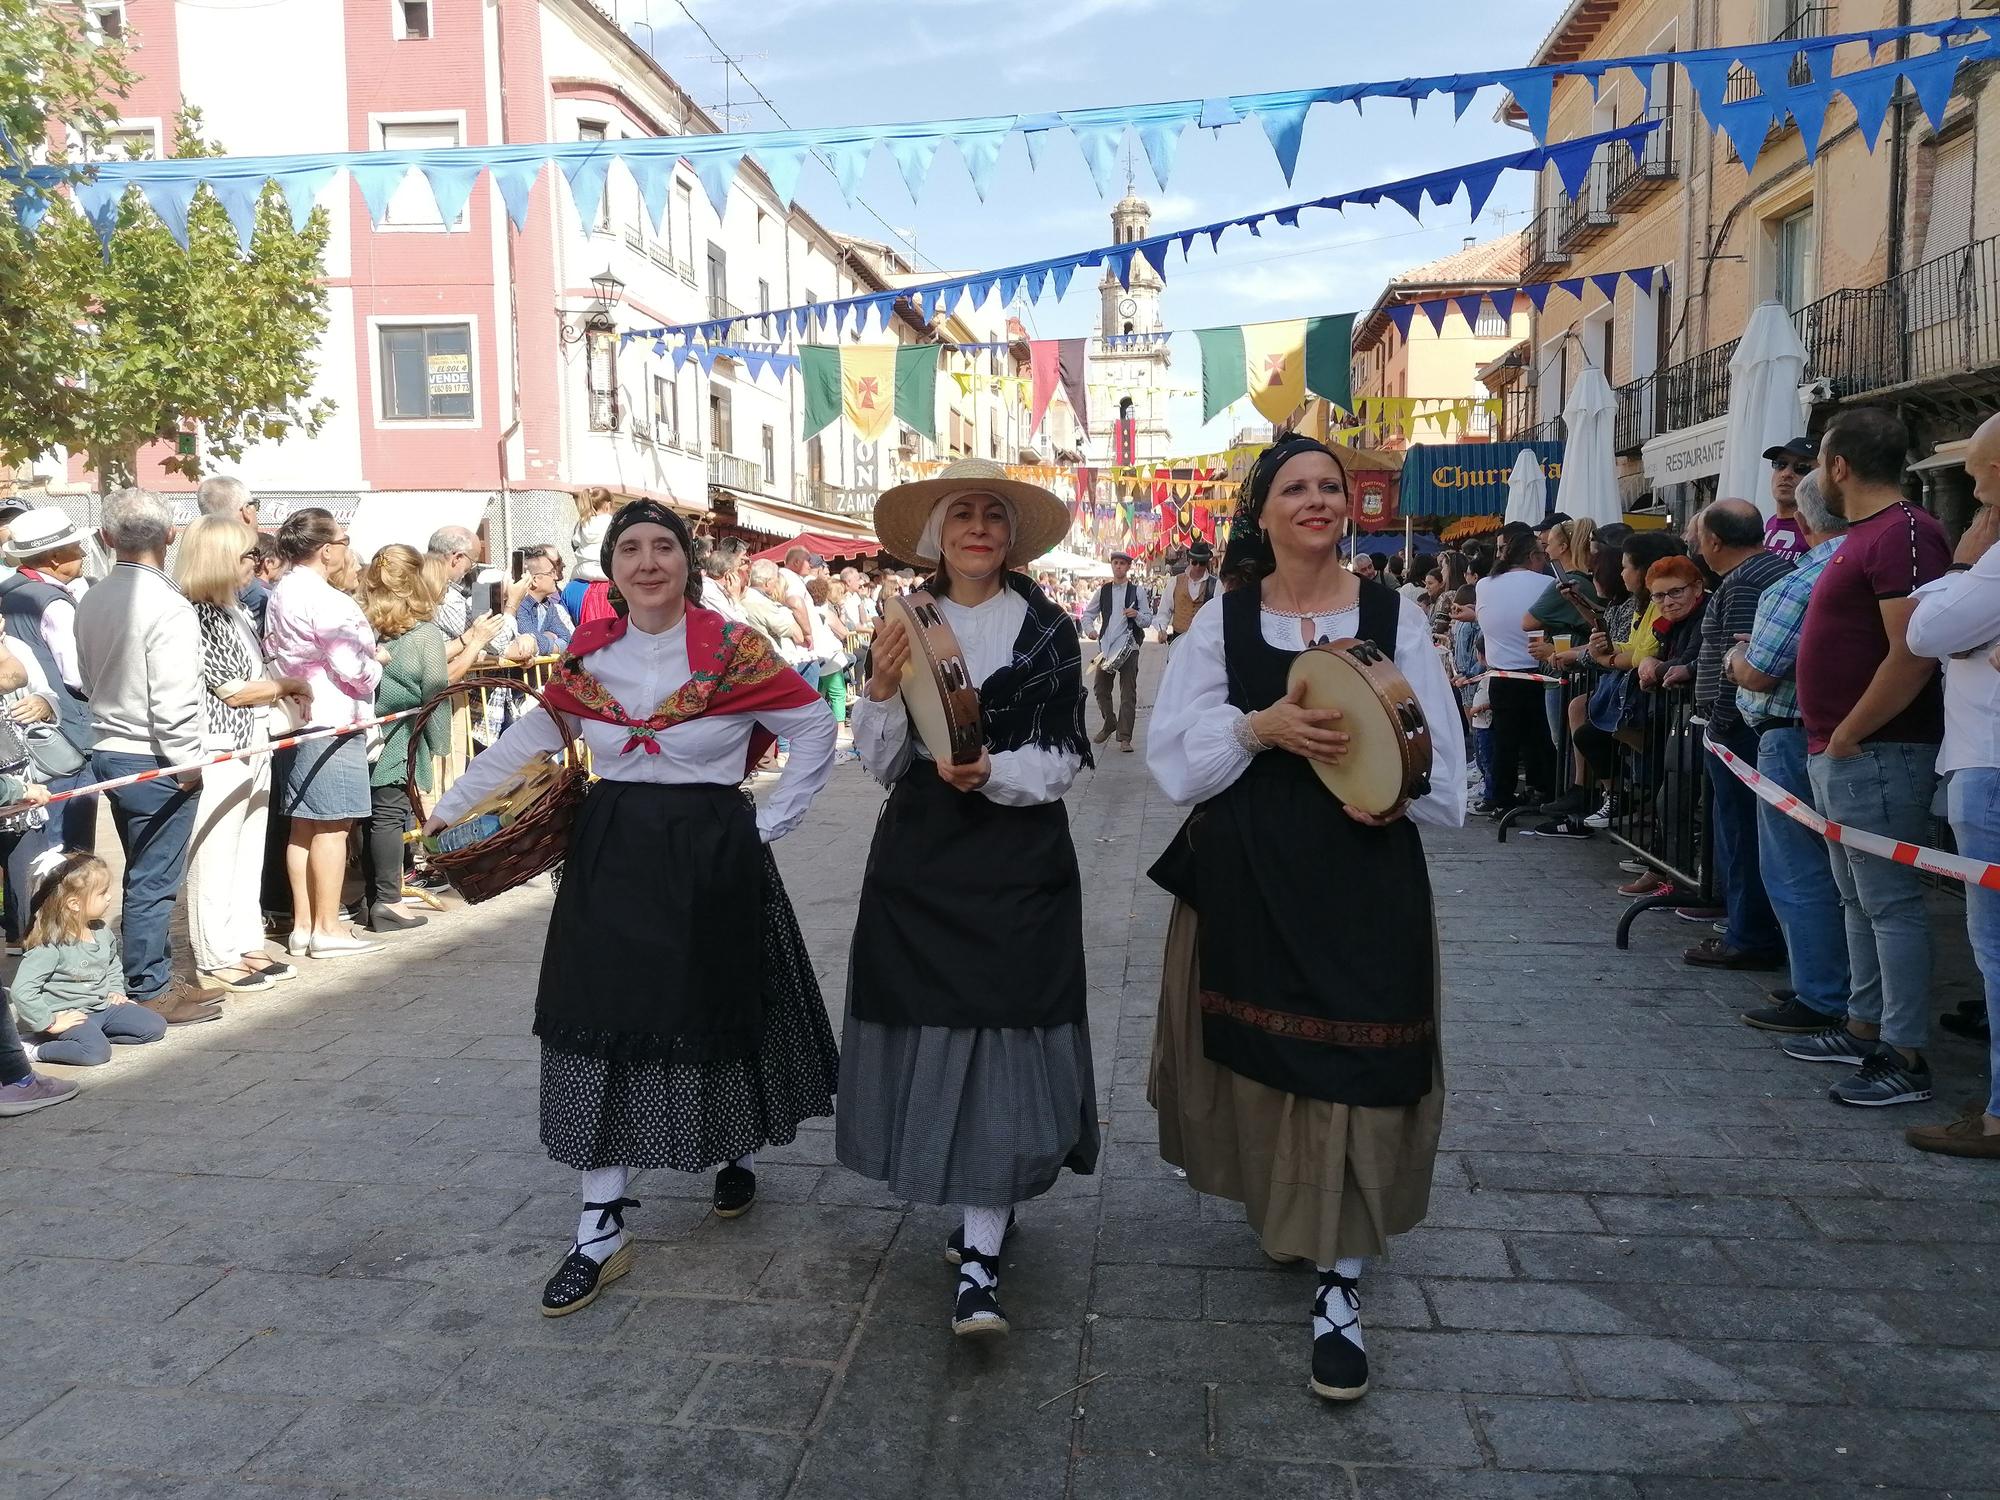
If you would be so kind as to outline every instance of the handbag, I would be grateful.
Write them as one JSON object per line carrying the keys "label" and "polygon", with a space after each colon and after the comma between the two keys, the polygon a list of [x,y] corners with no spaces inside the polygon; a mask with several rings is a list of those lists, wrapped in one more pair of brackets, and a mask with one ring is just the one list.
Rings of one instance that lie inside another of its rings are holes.
{"label": "handbag", "polygon": [[41,777],[50,780],[74,774],[86,764],[86,756],[65,737],[57,723],[45,722],[17,727],[25,743],[26,752]]}

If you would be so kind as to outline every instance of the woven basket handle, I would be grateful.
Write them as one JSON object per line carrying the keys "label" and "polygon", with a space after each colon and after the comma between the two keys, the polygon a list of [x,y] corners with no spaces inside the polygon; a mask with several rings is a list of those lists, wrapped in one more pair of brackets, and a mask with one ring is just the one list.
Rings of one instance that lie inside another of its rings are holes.
{"label": "woven basket handle", "polygon": [[458,696],[477,689],[502,689],[525,693],[532,696],[562,734],[564,755],[568,769],[581,774],[585,766],[579,743],[580,728],[547,702],[541,689],[521,679],[494,672],[469,674],[456,684],[450,685],[427,701],[409,724],[405,790],[420,829],[426,816],[419,800],[416,770],[422,747],[422,731],[431,716]]}

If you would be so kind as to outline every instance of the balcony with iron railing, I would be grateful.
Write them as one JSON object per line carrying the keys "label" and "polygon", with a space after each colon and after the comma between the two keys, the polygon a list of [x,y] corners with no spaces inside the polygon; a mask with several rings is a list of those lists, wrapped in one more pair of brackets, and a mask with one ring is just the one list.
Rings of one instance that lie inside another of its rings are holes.
{"label": "balcony with iron railing", "polygon": [[1580,192],[1562,206],[1562,218],[1558,228],[1558,244],[1566,252],[1580,248],[1596,240],[1616,222],[1610,207],[1611,160],[1601,153],[1588,168]]}
{"label": "balcony with iron railing", "polygon": [[709,321],[750,319],[761,315],[747,313],[730,302],[718,292],[712,289],[707,293],[705,318]]}
{"label": "balcony with iron railing", "polygon": [[[1798,8],[1793,20],[1769,40],[1773,42],[1815,40],[1831,33],[1835,7],[1831,4],[1807,4]],[[1724,103],[1736,103],[1756,97],[1761,93],[1761,87],[1749,69],[1740,64],[1731,66],[1725,88]],[[1795,87],[1811,82],[1810,70],[1802,54],[1790,62],[1787,74],[1788,85]]]}
{"label": "balcony with iron railing", "polygon": [[1541,273],[1566,267],[1570,258],[1560,241],[1560,228],[1568,204],[1557,204],[1542,208],[1530,221],[1524,232],[1525,263],[1523,275],[1526,281],[1542,280]]}
{"label": "balcony with iron railing", "polygon": [[1607,203],[1613,209],[1627,207],[1652,195],[1678,176],[1673,106],[1669,103],[1652,106],[1644,113],[1643,120],[1660,122],[1637,146],[1618,146],[1611,149]]}
{"label": "balcony with iron railing", "polygon": [[708,482],[732,489],[754,493],[767,493],[769,489],[762,466],[754,461],[724,452],[712,450],[707,455]]}
{"label": "balcony with iron railing", "polygon": [[[1836,290],[1793,313],[1793,322],[1806,351],[1804,379],[1824,382],[1829,396],[1838,399],[1941,381],[1960,386],[1981,375],[1996,390],[1972,392],[1984,400],[2000,394],[2000,235],[1932,259],[1874,286]],[[1632,452],[1656,434],[1678,431],[1726,415],[1731,389],[1729,363],[1739,341],[1731,340],[1619,388],[1614,442],[1619,451]]]}

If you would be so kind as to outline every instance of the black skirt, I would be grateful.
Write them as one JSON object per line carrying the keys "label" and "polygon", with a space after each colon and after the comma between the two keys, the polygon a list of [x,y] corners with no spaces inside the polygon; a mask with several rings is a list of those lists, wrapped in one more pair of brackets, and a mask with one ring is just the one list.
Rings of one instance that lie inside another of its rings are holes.
{"label": "black skirt", "polygon": [[762,1026],[765,906],[767,871],[752,802],[734,785],[678,785],[602,780],[593,784],[576,819],[550,923],[537,994],[534,1032],[546,1043],[572,1052],[614,1059],[705,1061],[745,1056],[754,1051]]}
{"label": "black skirt", "polygon": [[543,1042],[539,1133],[552,1158],[584,1171],[613,1165],[697,1171],[794,1138],[801,1120],[831,1116],[839,1059],[814,970],[774,860],[758,838],[751,803],[736,788],[597,782],[578,817],[545,948],[535,1026]]}
{"label": "black skirt", "polygon": [[919,759],[894,787],[879,818],[865,873],[851,952],[847,1008],[854,1017],[872,1023],[953,1028],[1042,1028],[1084,1023],[1087,1016],[1080,877],[1065,806],[1060,802],[1028,807],[1000,806],[977,792],[961,793],[942,781],[931,762]]}

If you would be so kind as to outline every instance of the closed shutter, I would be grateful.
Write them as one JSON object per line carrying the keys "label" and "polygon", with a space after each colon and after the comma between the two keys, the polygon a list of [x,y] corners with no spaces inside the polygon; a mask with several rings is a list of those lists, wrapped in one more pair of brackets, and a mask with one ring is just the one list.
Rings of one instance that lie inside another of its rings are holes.
{"label": "closed shutter", "polygon": [[1968,131],[1935,148],[1930,199],[1930,212],[1919,264],[1962,249],[1971,244],[1974,176],[1973,133]]}

